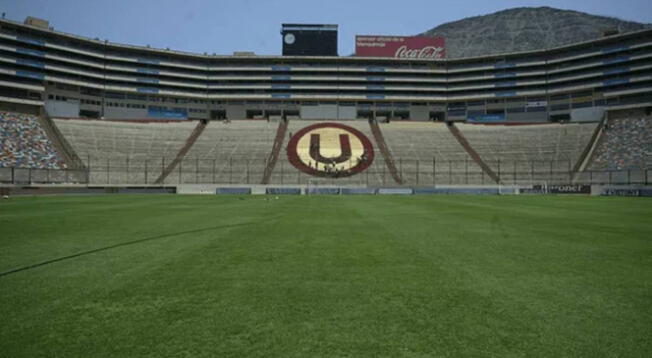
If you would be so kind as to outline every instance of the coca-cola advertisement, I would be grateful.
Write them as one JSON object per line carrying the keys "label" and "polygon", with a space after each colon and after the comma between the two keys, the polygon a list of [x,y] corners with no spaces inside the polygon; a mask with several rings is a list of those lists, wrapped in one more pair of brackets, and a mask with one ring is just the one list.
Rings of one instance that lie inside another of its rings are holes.
{"label": "coca-cola advertisement", "polygon": [[442,37],[428,37],[422,36],[414,37],[392,36],[366,35],[360,35],[356,37],[356,56],[365,57],[382,57],[412,59],[429,59],[436,60],[445,58],[445,39]]}

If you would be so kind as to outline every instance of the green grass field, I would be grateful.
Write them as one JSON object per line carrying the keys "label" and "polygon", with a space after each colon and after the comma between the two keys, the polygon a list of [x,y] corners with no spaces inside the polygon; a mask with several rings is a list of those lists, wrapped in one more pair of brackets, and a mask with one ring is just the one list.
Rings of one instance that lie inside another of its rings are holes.
{"label": "green grass field", "polygon": [[446,196],[402,197],[361,196],[321,197],[263,197],[175,196],[113,196],[11,198],[0,203],[0,357],[570,357],[648,357],[652,356],[652,200],[624,198],[513,196],[502,197]]}

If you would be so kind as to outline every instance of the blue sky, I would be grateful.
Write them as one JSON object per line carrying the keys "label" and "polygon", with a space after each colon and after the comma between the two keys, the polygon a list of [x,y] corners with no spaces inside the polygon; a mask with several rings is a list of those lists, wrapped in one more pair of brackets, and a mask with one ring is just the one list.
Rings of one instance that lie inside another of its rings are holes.
{"label": "blue sky", "polygon": [[230,54],[234,51],[254,51],[259,54],[281,54],[280,24],[285,22],[332,23],[340,25],[339,44],[340,56],[354,53],[354,38],[356,34],[414,35],[446,22],[520,6],[548,6],[616,17],[632,21],[652,23],[652,0],[604,0],[526,1],[498,0],[494,1],[448,0],[263,0],[112,0],[0,0],[0,12],[5,12],[7,18],[20,21],[29,15],[47,19],[57,30],[93,38],[108,39],[113,42],[141,45],[200,53]]}

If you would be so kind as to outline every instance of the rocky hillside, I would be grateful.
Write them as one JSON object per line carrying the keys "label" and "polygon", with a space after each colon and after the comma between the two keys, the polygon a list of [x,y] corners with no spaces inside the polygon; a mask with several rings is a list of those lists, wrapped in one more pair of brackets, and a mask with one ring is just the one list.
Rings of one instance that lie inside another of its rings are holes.
{"label": "rocky hillside", "polygon": [[650,28],[652,25],[620,20],[615,18],[592,15],[575,11],[563,10],[546,7],[537,8],[516,8],[502,11],[487,15],[468,18],[438,26],[422,34],[428,36],[443,36],[447,40],[447,58],[457,58],[479,56],[512,52],[545,49],[598,38],[607,30],[617,30],[621,33]]}

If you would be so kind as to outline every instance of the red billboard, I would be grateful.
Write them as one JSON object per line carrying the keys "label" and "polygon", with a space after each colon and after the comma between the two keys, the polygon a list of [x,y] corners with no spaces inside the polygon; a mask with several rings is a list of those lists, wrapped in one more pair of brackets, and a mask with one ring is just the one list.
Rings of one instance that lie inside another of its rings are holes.
{"label": "red billboard", "polygon": [[383,57],[413,59],[445,59],[445,39],[442,37],[427,37],[423,36],[415,37],[389,36],[369,35],[358,35],[356,38],[356,56],[365,57]]}

